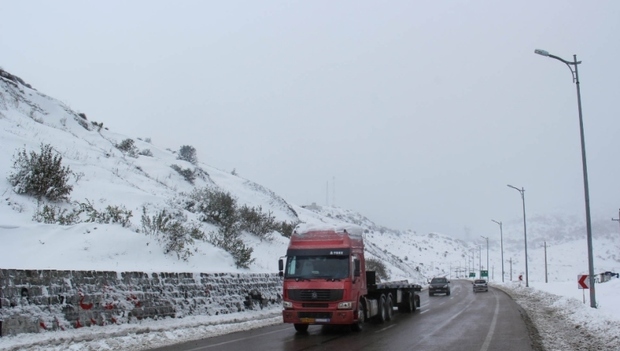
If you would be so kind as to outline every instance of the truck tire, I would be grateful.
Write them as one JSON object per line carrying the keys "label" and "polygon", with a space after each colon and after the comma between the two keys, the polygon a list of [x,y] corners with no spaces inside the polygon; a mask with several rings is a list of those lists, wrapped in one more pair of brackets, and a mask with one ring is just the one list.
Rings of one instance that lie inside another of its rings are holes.
{"label": "truck tire", "polygon": [[415,310],[415,306],[413,300],[412,293],[410,292],[406,292],[405,295],[403,302],[399,304],[398,308],[400,313],[410,313],[414,311]]}
{"label": "truck tire", "polygon": [[451,293],[449,289],[446,294],[446,296],[450,296]]}
{"label": "truck tire", "polygon": [[386,318],[387,322],[388,321],[392,320],[393,316],[393,309],[394,305],[392,297],[391,293],[390,295],[389,293],[385,302]]}
{"label": "truck tire", "polygon": [[308,329],[309,325],[307,324],[294,324],[294,327],[297,332],[306,332]]}
{"label": "truck tire", "polygon": [[351,326],[351,330],[355,332],[360,332],[363,328],[363,324],[365,321],[366,311],[365,304],[363,300],[358,301],[358,310],[357,312],[358,318],[357,322],[352,324]]}
{"label": "truck tire", "polygon": [[387,319],[386,313],[387,313],[385,306],[386,302],[386,296],[382,294],[379,299],[378,304],[378,312],[376,317],[375,318],[376,321],[380,323],[384,323]]}

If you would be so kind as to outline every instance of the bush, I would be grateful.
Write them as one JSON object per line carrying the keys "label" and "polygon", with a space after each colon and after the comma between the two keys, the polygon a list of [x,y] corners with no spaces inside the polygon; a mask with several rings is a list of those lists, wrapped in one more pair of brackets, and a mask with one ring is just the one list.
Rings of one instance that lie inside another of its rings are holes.
{"label": "bush", "polygon": [[192,146],[187,145],[183,145],[180,149],[178,155],[178,159],[186,161],[191,163],[195,165],[198,161],[196,153],[196,149]]}
{"label": "bush", "polygon": [[[91,222],[107,224],[118,223],[127,228],[130,224],[129,220],[132,216],[132,211],[128,210],[123,206],[112,206],[108,205],[104,211],[97,211],[87,199],[84,203],[75,202],[73,207],[70,211],[46,204],[33,215],[33,220],[40,222],[51,224],[70,225],[85,222]],[[86,215],[86,219],[82,219],[82,215]]]}
{"label": "bush", "polygon": [[255,260],[251,258],[253,248],[247,246],[240,237],[241,233],[237,225],[232,225],[227,227],[223,226],[216,232],[211,232],[209,236],[209,240],[214,246],[219,247],[230,253],[234,260],[237,267],[242,268],[248,268],[251,263]]}
{"label": "bush", "polygon": [[179,214],[174,215],[163,210],[151,217],[147,216],[146,209],[143,206],[142,222],[142,226],[145,233],[153,236],[164,245],[164,254],[175,253],[178,259],[187,261],[193,254],[190,248],[194,242],[194,238],[201,239],[205,237],[204,233],[196,227],[187,227],[182,224],[186,220]]}
{"label": "bush", "polygon": [[33,220],[39,222],[49,224],[71,225],[79,223],[80,221],[79,217],[77,212],[73,211],[70,212],[66,209],[60,209],[59,207],[46,204],[41,208],[38,208],[33,216]]}
{"label": "bush", "polygon": [[370,258],[366,258],[365,263],[366,271],[375,271],[376,273],[376,277],[381,281],[385,281],[389,280],[389,276],[387,272],[387,269],[384,263],[378,259]]}
{"label": "bush", "polygon": [[150,149],[145,149],[141,151],[140,150],[139,155],[145,156],[152,157],[153,157],[153,154]]}
{"label": "bush", "polygon": [[34,196],[39,200],[44,198],[53,201],[69,200],[68,199],[73,187],[68,184],[69,177],[72,173],[68,167],[62,166],[62,157],[54,152],[51,145],[47,144],[41,144],[41,150],[40,155],[33,151],[28,155],[25,149],[20,150],[14,158],[14,162],[13,166],[14,172],[9,175],[8,180],[18,194],[23,194]]}
{"label": "bush", "polygon": [[172,166],[171,164],[171,168],[178,172],[181,176],[183,176],[186,181],[193,185],[196,177],[196,175],[194,171],[188,168],[184,169],[179,166],[175,164],[173,164]]}
{"label": "bush", "polygon": [[238,211],[238,215],[240,222],[240,229],[247,231],[257,236],[262,240],[265,239],[269,239],[268,235],[279,228],[271,211],[268,213],[262,213],[262,207],[255,208],[244,205]]}
{"label": "bush", "polygon": [[237,212],[236,199],[229,193],[214,189],[204,188],[199,190],[195,190],[190,195],[190,200],[185,207],[188,211],[200,214],[200,220],[209,223],[220,226],[229,227],[238,221]]}
{"label": "bush", "polygon": [[279,226],[278,231],[285,237],[290,238],[295,228],[298,223],[282,221],[282,222],[279,223]]}
{"label": "bush", "polygon": [[120,144],[115,144],[116,148],[120,150],[130,156],[136,158],[138,155],[138,150],[133,139],[127,139],[123,140]]}

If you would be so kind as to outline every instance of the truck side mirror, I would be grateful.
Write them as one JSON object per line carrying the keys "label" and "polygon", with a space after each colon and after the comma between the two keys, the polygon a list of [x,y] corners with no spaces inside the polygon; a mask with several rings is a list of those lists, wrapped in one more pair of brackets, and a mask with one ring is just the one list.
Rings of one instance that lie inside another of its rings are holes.
{"label": "truck side mirror", "polygon": [[283,261],[282,259],[279,259],[278,264],[278,268],[280,272],[282,272],[284,268]]}
{"label": "truck side mirror", "polygon": [[354,277],[360,277],[361,273],[361,269],[360,262],[358,259],[355,259],[354,262]]}

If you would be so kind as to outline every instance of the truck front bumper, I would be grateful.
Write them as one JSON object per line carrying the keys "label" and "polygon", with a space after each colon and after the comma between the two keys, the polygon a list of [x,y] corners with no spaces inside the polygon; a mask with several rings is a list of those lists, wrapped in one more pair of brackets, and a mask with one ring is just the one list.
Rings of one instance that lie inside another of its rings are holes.
{"label": "truck front bumper", "polygon": [[354,311],[352,310],[327,310],[325,311],[285,309],[282,313],[284,323],[303,324],[353,324],[355,320]]}

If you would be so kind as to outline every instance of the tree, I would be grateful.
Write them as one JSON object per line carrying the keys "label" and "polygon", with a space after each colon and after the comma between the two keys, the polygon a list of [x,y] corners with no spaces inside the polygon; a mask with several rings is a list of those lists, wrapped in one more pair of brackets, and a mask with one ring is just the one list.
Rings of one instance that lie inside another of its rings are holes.
{"label": "tree", "polygon": [[196,153],[196,149],[192,146],[188,145],[182,145],[179,151],[178,158],[178,159],[186,161],[191,163],[195,165],[198,161]]}

